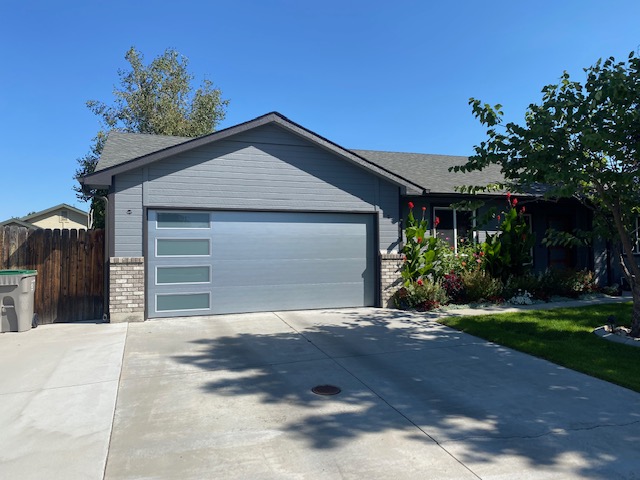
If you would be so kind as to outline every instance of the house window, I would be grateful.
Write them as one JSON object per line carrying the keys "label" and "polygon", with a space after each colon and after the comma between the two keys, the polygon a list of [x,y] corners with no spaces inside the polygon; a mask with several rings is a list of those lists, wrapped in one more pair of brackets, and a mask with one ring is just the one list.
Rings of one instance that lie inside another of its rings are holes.
{"label": "house window", "polygon": [[[576,256],[577,252],[575,247],[555,246],[547,247],[548,255],[547,266],[553,268],[574,268],[576,264]],[[571,232],[573,228],[573,222],[571,217],[562,215],[550,215],[547,219],[547,229],[553,229],[559,232]]]}
{"label": "house window", "polygon": [[60,213],[60,222],[66,222],[69,220],[68,211],[69,210],[61,210]]}
{"label": "house window", "polygon": [[[433,210],[432,234],[445,241],[453,248],[455,253],[457,253],[458,245],[460,239],[473,239],[475,242],[475,236],[472,237],[475,225],[475,217],[472,211],[458,210],[446,207],[434,207]],[[435,220],[436,216],[440,221],[436,229],[435,227]]]}

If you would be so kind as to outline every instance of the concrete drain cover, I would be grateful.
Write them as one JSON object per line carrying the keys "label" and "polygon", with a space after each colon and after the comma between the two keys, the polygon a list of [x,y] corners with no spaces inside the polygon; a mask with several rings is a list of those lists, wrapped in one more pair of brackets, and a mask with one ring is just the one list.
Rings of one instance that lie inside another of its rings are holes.
{"label": "concrete drain cover", "polygon": [[331,385],[318,385],[320,386],[316,386],[311,389],[312,392],[318,395],[326,395],[324,396],[340,394],[341,390],[339,387]]}

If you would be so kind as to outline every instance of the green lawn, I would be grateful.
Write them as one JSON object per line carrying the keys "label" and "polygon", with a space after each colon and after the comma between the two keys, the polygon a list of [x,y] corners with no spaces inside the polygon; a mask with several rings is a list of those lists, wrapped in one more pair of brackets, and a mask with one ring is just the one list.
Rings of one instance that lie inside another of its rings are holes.
{"label": "green lawn", "polygon": [[481,338],[551,361],[555,363],[628,388],[640,392],[640,348],[606,341],[592,333],[594,328],[604,325],[609,315],[615,315],[619,324],[629,325],[631,313],[631,303],[586,306],[579,308],[568,308],[468,317],[449,317],[438,320],[443,324]]}

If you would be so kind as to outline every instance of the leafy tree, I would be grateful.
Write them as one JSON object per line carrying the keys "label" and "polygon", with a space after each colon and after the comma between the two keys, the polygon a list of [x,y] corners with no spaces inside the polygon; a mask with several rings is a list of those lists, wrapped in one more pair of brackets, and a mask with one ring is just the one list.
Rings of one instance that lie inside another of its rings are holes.
{"label": "leafy tree", "polygon": [[[149,64],[145,66],[143,55],[132,46],[126,53],[125,57],[131,69],[118,71],[120,86],[115,88],[113,105],[91,99],[86,106],[100,118],[103,128],[98,132],[88,153],[78,160],[77,178],[93,172],[103,148],[109,130],[116,130],[124,132],[143,133],[195,137],[211,133],[225,117],[228,100],[221,99],[221,91],[209,80],[204,80],[200,87],[194,91],[192,85],[194,78],[188,71],[188,59],[172,49],[168,49]],[[104,226],[104,215],[102,202],[93,198],[96,195],[105,195],[105,191],[95,191],[85,192],[78,186],[76,190],[78,198],[84,201],[92,198],[91,208],[96,226]]]}
{"label": "leafy tree", "polygon": [[583,83],[572,81],[565,71],[558,84],[543,87],[541,104],[531,104],[526,112],[524,125],[503,122],[501,105],[490,106],[472,98],[469,102],[475,115],[487,128],[488,139],[475,148],[475,153],[465,165],[453,168],[454,172],[480,170],[492,164],[499,165],[507,181],[525,188],[545,185],[547,198],[575,198],[594,211],[596,221],[610,224],[609,237],[622,245],[620,262],[632,288],[634,306],[632,316],[632,335],[640,337],[640,270],[632,254],[635,235],[635,220],[640,211],[640,61],[632,52],[626,62],[618,62],[612,57],[585,69],[587,80]]}

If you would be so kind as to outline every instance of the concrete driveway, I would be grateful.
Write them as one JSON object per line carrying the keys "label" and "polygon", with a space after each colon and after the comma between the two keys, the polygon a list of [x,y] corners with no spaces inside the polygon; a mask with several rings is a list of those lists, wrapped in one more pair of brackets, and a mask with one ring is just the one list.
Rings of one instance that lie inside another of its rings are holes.
{"label": "concrete driveway", "polygon": [[[104,479],[286,479],[323,478],[386,479],[640,478],[640,458],[636,453],[640,434],[640,394],[589,377],[443,327],[421,315],[375,308],[255,314],[151,321],[126,325],[91,325],[96,339],[78,335],[75,360],[91,363],[77,351],[78,342],[88,343],[84,352],[105,349],[94,379],[57,378],[55,366],[66,362],[46,362],[47,351],[40,355],[40,364],[52,363],[50,388],[3,387],[2,398],[9,401],[11,415],[0,411],[0,432],[16,431],[10,439],[0,440],[0,478],[101,478],[108,446]],[[78,425],[95,413],[94,437],[87,433],[87,449],[82,448],[83,435],[61,435],[59,411],[40,431],[31,427],[28,410],[10,405],[26,402],[32,390],[51,395],[58,391],[57,402],[78,416]],[[108,435],[115,398],[114,381],[125,332],[126,343],[110,440]],[[343,389],[339,395],[322,397],[310,392],[313,385],[333,384]],[[96,391],[73,401],[73,383]],[[11,446],[45,433],[45,449],[34,440],[27,448]],[[6,335],[0,337],[0,361],[5,357]],[[7,464],[8,453],[13,447],[21,453]],[[8,338],[30,338],[33,332]]]}
{"label": "concrete driveway", "polygon": [[44,325],[26,332],[0,334],[0,479],[39,480],[43,479],[96,480],[103,476],[109,444],[127,329],[126,324],[104,324],[79,323]]}
{"label": "concrete driveway", "polygon": [[[155,321],[130,325],[106,474],[107,479],[141,478],[222,479],[347,478],[362,479],[387,478],[482,479],[497,478],[639,478],[640,464],[637,447],[640,436],[640,395],[461,333],[409,313],[372,309],[255,314]],[[343,389],[339,395],[324,398],[311,392],[312,386],[330,383]]]}

